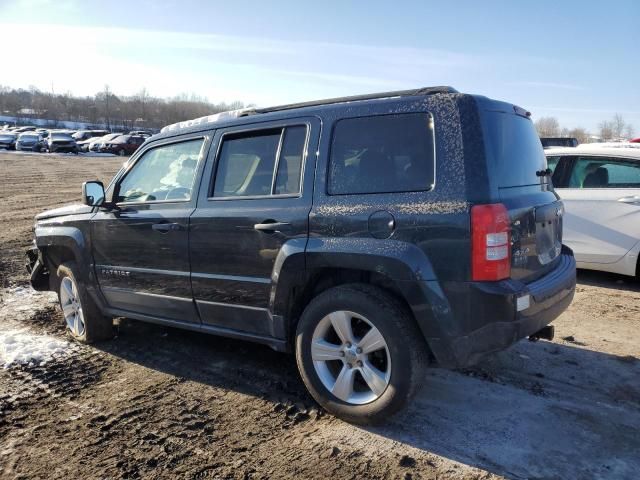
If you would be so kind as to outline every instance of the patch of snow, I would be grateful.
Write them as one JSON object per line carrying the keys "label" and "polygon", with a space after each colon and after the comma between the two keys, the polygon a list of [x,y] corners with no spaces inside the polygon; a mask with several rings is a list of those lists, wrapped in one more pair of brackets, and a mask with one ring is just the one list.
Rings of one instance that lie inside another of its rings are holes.
{"label": "patch of snow", "polygon": [[0,368],[8,368],[14,365],[43,365],[52,360],[69,356],[77,351],[78,345],[61,338],[36,332],[27,321],[40,310],[57,303],[56,294],[48,292],[37,292],[29,288],[18,286],[0,291]]}
{"label": "patch of snow", "polygon": [[40,335],[30,332],[26,329],[10,329],[0,332],[0,363],[5,369],[15,364],[32,365],[43,365],[55,358],[59,358],[68,355],[72,346],[70,342],[61,339],[46,335]]}

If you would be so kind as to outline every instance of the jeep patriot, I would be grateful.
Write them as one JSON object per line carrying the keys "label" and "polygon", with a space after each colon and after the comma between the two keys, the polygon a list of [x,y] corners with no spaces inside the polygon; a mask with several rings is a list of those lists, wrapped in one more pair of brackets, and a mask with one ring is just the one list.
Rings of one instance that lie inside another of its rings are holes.
{"label": "jeep patriot", "polygon": [[553,338],[551,323],[572,302],[576,279],[573,252],[562,244],[563,205],[553,188],[543,150],[527,111],[511,104],[459,92],[449,87],[433,87],[222,113],[173,125],[147,140],[105,187],[98,181],[83,184],[83,204],[47,211],[36,217],[34,245],[28,252],[32,286],[57,292],[70,335],[87,344],[112,337],[114,317],[122,317],[262,343],[277,350],[294,353],[301,376],[311,395],[328,411],[348,421],[365,424],[382,421],[401,408],[423,383],[425,366],[464,367],[523,338]]}

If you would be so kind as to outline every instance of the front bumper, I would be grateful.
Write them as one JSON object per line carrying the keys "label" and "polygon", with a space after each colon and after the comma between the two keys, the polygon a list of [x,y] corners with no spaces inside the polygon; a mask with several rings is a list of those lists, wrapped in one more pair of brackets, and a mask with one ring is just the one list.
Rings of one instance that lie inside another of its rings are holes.
{"label": "front bumper", "polygon": [[[558,317],[570,304],[575,293],[576,277],[576,263],[572,251],[564,246],[556,268],[536,281],[526,284],[520,281],[508,280],[497,282],[470,282],[463,288],[458,288],[453,297],[463,302],[461,293],[466,297],[464,301],[466,308],[452,308],[453,318],[449,318],[458,328],[446,328],[451,335],[427,338],[430,347],[438,362],[446,366],[463,367],[476,363],[486,355],[506,348],[520,340],[537,332]],[[518,299],[526,299],[528,295],[528,308],[518,309]],[[466,312],[466,318],[461,318],[461,311]]]}
{"label": "front bumper", "polygon": [[78,151],[78,147],[74,145],[75,146],[67,145],[57,145],[53,144],[48,147],[49,151],[53,153],[54,152],[74,153]]}
{"label": "front bumper", "polygon": [[34,290],[41,291],[49,290],[49,273],[46,267],[40,251],[36,246],[32,246],[27,250],[26,255],[27,260],[26,265],[27,270],[30,274],[30,282]]}

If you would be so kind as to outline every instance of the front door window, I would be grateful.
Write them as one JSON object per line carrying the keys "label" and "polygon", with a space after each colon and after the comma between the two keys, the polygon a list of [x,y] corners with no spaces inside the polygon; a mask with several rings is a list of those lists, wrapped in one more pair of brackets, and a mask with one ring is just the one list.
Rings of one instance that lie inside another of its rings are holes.
{"label": "front door window", "polygon": [[204,141],[203,139],[189,141],[157,147],[145,153],[136,163],[120,184],[116,202],[121,203],[130,203],[164,201],[189,201],[191,197],[195,176],[198,161]]}

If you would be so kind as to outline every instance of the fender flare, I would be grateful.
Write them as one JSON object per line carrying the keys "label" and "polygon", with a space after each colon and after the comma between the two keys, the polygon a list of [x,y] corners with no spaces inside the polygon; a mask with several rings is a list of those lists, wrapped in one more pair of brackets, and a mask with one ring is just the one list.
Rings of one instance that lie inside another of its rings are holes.
{"label": "fender flare", "polygon": [[392,282],[409,306],[425,338],[439,338],[450,335],[449,329],[456,323],[451,322],[452,310],[437,278],[430,261],[423,251],[413,244],[405,242],[362,238],[312,238],[307,239],[295,239],[286,243],[277,256],[272,273],[272,286],[270,295],[269,308],[274,315],[285,316],[289,297],[292,288],[304,286],[308,278],[307,273],[317,269],[330,268],[349,269],[374,272],[386,277]]}
{"label": "fender flare", "polygon": [[41,251],[49,247],[60,247],[65,248],[72,252],[74,259],[79,266],[87,266],[87,268],[80,268],[79,272],[82,278],[78,280],[87,281],[91,263],[91,259],[87,251],[87,242],[81,230],[75,227],[67,226],[38,226],[35,230],[35,237],[36,245]]}

